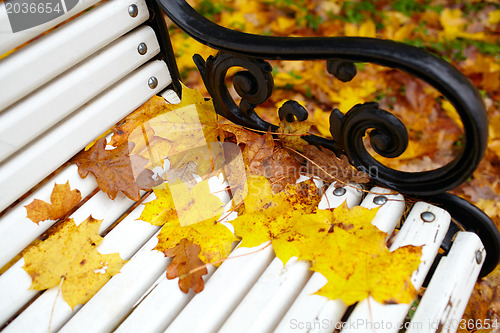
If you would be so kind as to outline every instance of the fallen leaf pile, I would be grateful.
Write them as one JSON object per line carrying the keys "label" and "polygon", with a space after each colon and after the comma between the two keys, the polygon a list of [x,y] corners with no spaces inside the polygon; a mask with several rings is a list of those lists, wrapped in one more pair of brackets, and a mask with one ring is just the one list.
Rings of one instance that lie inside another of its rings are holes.
{"label": "fallen leaf pile", "polygon": [[[352,176],[354,170],[343,155],[339,157],[320,148],[309,145],[302,137],[309,134],[309,124],[281,122],[277,133],[256,133],[238,126],[221,123],[216,118],[214,108],[198,93],[183,87],[184,102],[174,107],[158,97],[152,99],[110,130],[113,134],[109,140],[103,136],[74,158],[81,178],[93,174],[100,189],[113,200],[120,191],[133,200],[139,200],[141,189],[153,191],[154,199],[144,203],[139,220],[161,227],[155,249],[172,258],[166,273],[168,279],[177,279],[181,291],[201,292],[204,288],[203,275],[208,274],[207,265],[219,265],[228,257],[237,240],[242,247],[254,247],[270,241],[280,259],[285,263],[293,256],[312,262],[311,269],[324,275],[330,282],[317,293],[333,299],[341,298],[349,305],[370,295],[383,302],[410,302],[416,294],[409,278],[420,262],[420,248],[409,247],[390,253],[385,242],[386,235],[370,223],[376,211],[341,208],[331,211],[317,211],[323,190],[312,179],[297,183],[299,176],[308,172],[317,179],[345,184],[355,179],[364,183],[370,179],[365,175]],[[99,255],[95,248],[102,240],[97,234],[99,222],[90,217],[78,227],[71,220],[59,221],[46,240],[34,244],[24,252],[25,268],[33,278],[32,289],[46,289],[60,284],[64,299],[73,307],[86,301],[113,275],[117,273],[124,262],[116,255]],[[395,264],[401,273],[389,281],[380,281]],[[69,195],[56,187],[52,197],[53,204]],[[35,202],[27,206],[29,214],[33,215],[37,207],[53,207]],[[74,274],[86,277],[86,288],[74,280]],[[363,244],[357,251],[350,251],[356,243]],[[326,246],[317,248],[318,241]],[[65,192],[69,191],[69,184],[65,184]],[[217,184],[222,190],[213,190]],[[370,257],[376,265],[369,264]],[[225,221],[232,214],[232,221]]]}

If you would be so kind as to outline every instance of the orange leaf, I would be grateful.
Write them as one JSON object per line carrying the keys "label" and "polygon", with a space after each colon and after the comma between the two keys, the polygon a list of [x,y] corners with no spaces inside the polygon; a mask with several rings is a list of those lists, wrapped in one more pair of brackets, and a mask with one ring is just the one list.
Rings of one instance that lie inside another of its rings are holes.
{"label": "orange leaf", "polygon": [[[111,150],[105,150],[106,143],[106,139],[102,137],[93,147],[87,151],[83,151],[76,156],[74,162],[77,165],[80,176],[84,179],[90,171],[95,177],[99,187],[103,192],[107,193],[110,199],[115,199],[118,192],[121,191],[129,198],[136,201],[140,199],[140,188],[149,189],[153,184],[152,176],[153,172],[142,167],[147,164],[147,160],[137,156],[133,157],[137,159],[133,162],[137,170],[142,170],[143,173],[135,175],[133,170],[129,153],[133,146],[125,142],[115,149]],[[140,187],[136,182],[136,177],[141,182]]]}
{"label": "orange leaf", "polygon": [[179,277],[179,288],[186,294],[191,288],[196,293],[201,292],[204,288],[204,282],[202,276],[208,273],[207,269],[204,265],[203,261],[200,260],[198,256],[201,250],[200,246],[186,239],[182,239],[178,245],[173,248],[164,250],[165,256],[174,258],[167,268],[167,279],[174,279]]}
{"label": "orange leaf", "polygon": [[81,194],[78,189],[70,190],[69,180],[66,184],[55,184],[51,196],[51,202],[50,204],[41,200],[36,199],[31,203],[25,206],[27,210],[27,217],[37,224],[42,221],[47,220],[58,220],[62,218],[74,207],[81,201]]}

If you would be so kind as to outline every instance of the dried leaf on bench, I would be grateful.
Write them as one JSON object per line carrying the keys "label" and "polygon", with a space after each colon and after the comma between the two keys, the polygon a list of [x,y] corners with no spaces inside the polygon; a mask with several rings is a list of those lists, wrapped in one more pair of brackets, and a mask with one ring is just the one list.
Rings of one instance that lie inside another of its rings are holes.
{"label": "dried leaf on bench", "polygon": [[77,226],[72,219],[65,220],[50,231],[48,238],[42,241],[37,240],[22,253],[25,263],[23,267],[32,279],[31,289],[40,290],[56,287],[60,285],[63,298],[72,309],[79,304],[84,304],[113,276],[118,273],[125,262],[120,257],[117,253],[111,254],[101,254],[96,250],[103,238],[98,234],[101,221],[89,217]]}
{"label": "dried leaf on bench", "polygon": [[160,114],[170,111],[173,108],[178,106],[176,105],[167,103],[163,97],[155,95],[149,100],[129,115],[117,126],[113,127],[113,136],[112,136],[109,144],[116,147],[128,141],[129,136],[137,127]]}
{"label": "dried leaf on bench", "polygon": [[[95,177],[99,187],[103,192],[107,193],[110,199],[115,199],[118,192],[121,191],[129,198],[136,201],[140,199],[140,188],[149,189],[154,183],[151,177],[153,173],[149,170],[141,169],[149,174],[134,173],[129,152],[133,145],[126,142],[112,150],[105,150],[106,144],[106,139],[102,137],[90,150],[81,152],[74,158],[74,163],[78,166],[78,170],[81,177],[85,178],[90,171]],[[139,171],[148,161],[138,156],[134,156],[134,167]],[[139,187],[136,182],[136,178],[141,180]]]}
{"label": "dried leaf on bench", "polygon": [[367,297],[371,296],[381,303],[410,303],[416,295],[416,291],[411,282],[411,276],[420,263],[421,247],[413,246],[405,246],[390,252],[387,246],[386,240],[387,234],[371,224],[378,209],[370,210],[360,206],[349,209],[345,203],[332,211],[328,210],[320,210],[313,214],[299,216],[294,226],[286,232],[281,234],[273,243],[277,255],[284,263],[294,256],[312,262],[311,270],[321,273],[329,282],[316,293],[332,299],[342,299],[346,304],[350,305]]}
{"label": "dried leaf on bench", "polygon": [[235,233],[242,238],[241,246],[250,247],[257,246],[269,240],[273,240],[281,234],[293,226],[293,222],[296,217],[315,211],[320,199],[319,190],[311,180],[297,184],[288,184],[281,192],[277,193],[273,192],[269,181],[263,177],[250,176],[248,179],[248,194],[244,200],[244,210],[236,219],[231,222],[235,229]]}
{"label": "dried leaf on bench", "polygon": [[220,127],[226,133],[230,133],[235,136],[237,144],[243,144],[242,156],[247,172],[254,175],[265,176],[272,184],[273,192],[279,192],[288,184],[294,184],[299,177],[302,167],[298,161],[284,148],[280,142],[274,140],[272,133],[269,131],[264,134],[258,134],[234,125],[224,125]]}
{"label": "dried leaf on bench", "polygon": [[154,225],[161,225],[168,223],[183,226],[194,224],[202,221],[209,220],[213,223],[218,220],[224,208],[223,202],[216,196],[211,193],[207,179],[198,183],[190,189],[182,182],[178,180],[176,182],[163,185],[154,189],[156,199],[152,201],[145,203],[145,207],[139,219],[150,223]]}
{"label": "dried leaf on bench", "polygon": [[165,256],[174,258],[167,268],[167,279],[174,279],[179,277],[179,281],[178,283],[180,288],[184,293],[188,293],[189,289],[193,289],[194,292],[199,293],[204,289],[204,282],[202,276],[208,273],[204,263],[198,256],[201,250],[200,246],[197,245],[186,239],[182,239],[179,244],[174,247],[164,251]]}
{"label": "dried leaf on bench", "polygon": [[232,124],[219,124],[219,129],[224,132],[226,136],[233,135],[237,144],[242,144],[240,143],[246,144],[258,140],[262,135],[258,133],[248,130],[241,126]]}
{"label": "dried leaf on bench", "polygon": [[163,252],[176,246],[184,238],[200,246],[201,250],[199,257],[205,263],[211,263],[217,266],[230,254],[233,242],[239,239],[225,226],[219,222],[215,223],[212,219],[183,227],[180,226],[177,221],[171,221],[165,224],[158,235],[158,243],[155,249]]}
{"label": "dried leaf on bench", "polygon": [[277,133],[284,146],[298,151],[303,151],[304,147],[310,145],[301,137],[308,135],[312,123],[304,121],[302,122],[296,121],[292,122],[288,122],[285,120],[281,120],[279,126]]}
{"label": "dried leaf on bench", "polygon": [[258,175],[264,175],[264,160],[265,160],[273,156],[274,146],[273,136],[269,130],[266,134],[258,136],[255,141],[245,142],[245,147],[242,152],[245,163],[249,172]]}
{"label": "dried leaf on bench", "polygon": [[339,159],[335,154],[335,153],[327,149],[321,149],[312,145],[304,146],[303,154],[306,158],[305,160],[307,174],[318,176],[321,179],[328,183],[331,183],[337,181],[340,185],[349,184],[349,182],[362,183],[366,183],[370,181],[368,174],[357,170],[352,166],[346,156],[342,155]]}
{"label": "dried leaf on bench", "polygon": [[[170,111],[176,110],[192,104],[202,105],[207,104],[202,95],[194,89],[189,89],[181,83],[183,96],[181,102],[177,104],[168,103],[162,96],[154,96],[126,117],[117,125],[113,129],[113,135],[110,141],[110,145],[117,147],[129,140],[129,136],[136,128],[154,118]],[[154,134],[151,128],[147,126],[146,131],[148,135]],[[137,133],[140,137],[143,133]],[[208,101],[208,105],[212,104]],[[215,111],[213,115],[215,118]],[[131,141],[134,142],[133,138]]]}
{"label": "dried leaf on bench", "polygon": [[125,124],[116,127],[112,140],[113,145],[122,142],[125,138],[136,145],[131,153],[141,155],[151,160],[147,167],[152,168],[158,166],[163,166],[163,160],[181,154],[186,155],[183,160],[199,156],[192,150],[205,146],[210,154],[211,144],[217,142],[218,131],[217,116],[211,101],[206,101],[198,91],[183,86],[182,101],[178,104],[170,104],[159,97],[152,99],[125,119]]}
{"label": "dried leaf on bench", "polygon": [[61,219],[81,201],[81,194],[78,189],[70,190],[69,180],[66,184],[55,184],[51,196],[51,204],[35,198],[31,203],[25,206],[27,210],[27,217],[37,224],[42,221],[49,220],[57,220]]}

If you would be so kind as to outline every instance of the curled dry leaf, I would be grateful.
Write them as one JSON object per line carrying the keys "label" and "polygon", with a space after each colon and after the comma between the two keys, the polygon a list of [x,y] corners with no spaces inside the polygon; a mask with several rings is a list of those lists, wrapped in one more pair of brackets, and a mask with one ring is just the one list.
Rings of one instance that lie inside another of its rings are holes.
{"label": "curled dry leaf", "polygon": [[66,184],[55,184],[51,196],[51,204],[34,198],[33,202],[25,206],[27,210],[27,217],[37,224],[42,221],[49,220],[58,220],[63,218],[73,208],[81,201],[81,194],[78,189],[70,190],[69,180]]}
{"label": "curled dry leaf", "polygon": [[125,262],[120,257],[117,253],[111,254],[101,254],[96,250],[103,238],[98,234],[101,221],[90,217],[78,225],[71,219],[66,220],[55,227],[44,241],[36,241],[23,252],[24,264],[23,268],[32,278],[31,289],[43,290],[61,285],[62,296],[72,309],[79,304],[84,304],[113,276],[118,273]]}
{"label": "curled dry leaf", "polygon": [[179,277],[179,281],[178,283],[181,290],[186,294],[191,289],[197,293],[201,292],[204,288],[204,282],[202,276],[208,273],[204,263],[198,256],[201,250],[200,246],[197,245],[186,239],[181,239],[179,244],[172,248],[164,250],[165,256],[174,258],[167,268],[167,279],[173,279]]}

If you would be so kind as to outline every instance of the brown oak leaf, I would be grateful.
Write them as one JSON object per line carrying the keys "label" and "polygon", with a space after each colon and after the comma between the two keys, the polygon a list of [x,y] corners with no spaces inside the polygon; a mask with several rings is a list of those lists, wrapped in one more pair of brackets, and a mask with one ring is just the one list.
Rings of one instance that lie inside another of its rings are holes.
{"label": "brown oak leaf", "polygon": [[[105,150],[107,140],[103,138],[98,140],[94,146],[87,151],[82,151],[75,157],[74,162],[78,167],[79,175],[84,179],[90,171],[95,177],[99,187],[103,192],[107,193],[110,199],[115,199],[118,192],[121,191],[129,198],[136,201],[140,199],[140,188],[148,189],[155,184],[151,177],[153,173],[149,170],[143,168],[149,161],[139,156],[134,156],[134,165],[132,165],[129,153],[133,147],[133,143],[129,143],[125,142],[113,150]],[[139,187],[136,181],[136,176],[139,181]]]}
{"label": "brown oak leaf", "polygon": [[51,204],[35,198],[31,203],[25,206],[27,210],[27,217],[37,224],[42,221],[49,220],[58,220],[62,218],[74,207],[81,201],[81,194],[78,189],[70,190],[69,180],[66,184],[55,184],[50,198]]}
{"label": "brown oak leaf", "polygon": [[208,273],[207,269],[204,264],[198,256],[201,250],[200,246],[184,238],[180,242],[178,245],[173,248],[167,249],[164,252],[165,256],[174,258],[167,268],[167,279],[174,279],[179,277],[179,287],[185,294],[191,289],[197,293],[201,292],[204,288],[204,282],[202,276]]}

